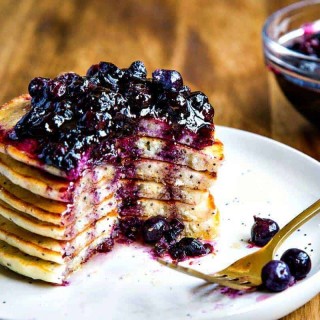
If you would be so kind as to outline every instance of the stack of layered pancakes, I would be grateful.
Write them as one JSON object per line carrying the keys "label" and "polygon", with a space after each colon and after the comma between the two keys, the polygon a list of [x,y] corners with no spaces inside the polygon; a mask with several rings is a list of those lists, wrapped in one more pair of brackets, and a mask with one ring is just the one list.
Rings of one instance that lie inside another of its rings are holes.
{"label": "stack of layered pancakes", "polygon": [[177,219],[184,224],[183,236],[210,240],[215,236],[219,217],[210,190],[223,157],[223,144],[214,138],[213,109],[205,95],[200,92],[192,92],[183,84],[181,76],[177,71],[159,69],[153,72],[152,78],[148,78],[143,63],[137,60],[128,69],[120,69],[110,63],[103,62],[92,66],[84,77],[71,73],[63,74],[54,79],[34,78],[29,85],[29,95],[19,96],[0,108],[0,264],[16,272],[29,277],[59,284],[64,283],[70,274],[97,252],[111,250],[114,240],[118,236],[119,224],[133,219],[143,221],[154,216],[162,216],[168,219]]}

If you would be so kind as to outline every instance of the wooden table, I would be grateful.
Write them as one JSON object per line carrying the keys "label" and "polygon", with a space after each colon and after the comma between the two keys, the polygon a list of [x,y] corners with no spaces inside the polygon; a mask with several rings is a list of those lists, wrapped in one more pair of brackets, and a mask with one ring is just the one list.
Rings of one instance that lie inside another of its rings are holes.
{"label": "wooden table", "polygon": [[[63,71],[73,70],[83,75],[91,64],[101,61],[113,61],[117,66],[125,67],[135,60],[143,60],[150,71],[158,67],[180,70],[185,80],[192,89],[204,91],[208,95],[216,110],[216,124],[238,128],[264,135],[285,143],[319,160],[320,156],[320,132],[300,116],[284,99],[264,65],[261,42],[261,29],[264,21],[271,12],[294,1],[250,0],[227,1],[209,0],[190,0],[178,1],[170,0],[140,1],[132,0],[124,1],[92,0],[88,1],[0,0],[0,63],[0,104],[26,91],[29,80],[38,75],[52,77]],[[310,302],[284,319],[288,320],[313,319],[320,319],[320,294]]]}

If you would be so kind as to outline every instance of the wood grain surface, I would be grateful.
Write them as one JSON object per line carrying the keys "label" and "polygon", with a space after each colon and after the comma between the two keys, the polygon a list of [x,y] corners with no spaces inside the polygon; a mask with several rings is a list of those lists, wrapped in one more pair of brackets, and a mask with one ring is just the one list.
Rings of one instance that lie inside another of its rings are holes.
{"label": "wood grain surface", "polygon": [[[63,71],[73,71],[84,74],[89,66],[100,61],[110,61],[121,67],[127,67],[133,60],[143,60],[150,72],[158,67],[180,70],[186,83],[194,90],[205,91],[216,109],[216,124],[238,128],[264,135],[285,143],[320,161],[320,131],[307,122],[300,114],[294,110],[282,95],[272,77],[265,69],[262,50],[261,29],[267,16],[274,11],[294,1],[262,0],[184,0],[180,1],[168,0],[113,0],[72,0],[0,0],[0,104],[26,91],[30,79],[36,76],[52,77]],[[291,320],[305,319],[312,320],[320,319],[320,294],[309,303],[282,319]]]}

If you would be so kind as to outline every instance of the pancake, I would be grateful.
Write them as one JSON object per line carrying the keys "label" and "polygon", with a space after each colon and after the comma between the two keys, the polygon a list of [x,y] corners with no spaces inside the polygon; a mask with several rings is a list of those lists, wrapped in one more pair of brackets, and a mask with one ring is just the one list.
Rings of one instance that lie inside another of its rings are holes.
{"label": "pancake", "polygon": [[140,198],[134,203],[130,203],[130,205],[126,207],[126,206],[120,208],[119,213],[120,217],[124,216],[128,216],[149,217],[160,215],[164,217],[170,218],[175,217],[184,221],[197,221],[205,219],[214,214],[216,208],[211,195],[209,195],[206,200],[199,203],[195,205],[192,205],[177,201],[165,201],[152,199]]}
{"label": "pancake", "polygon": [[59,264],[54,262],[41,259],[27,254],[3,241],[0,241],[0,264],[13,271],[20,274],[36,280],[41,280],[57,284],[64,284],[70,274],[78,270],[82,263],[86,262],[93,254],[97,252],[100,246],[107,242],[109,238],[103,235],[95,239],[87,246],[82,249],[73,259],[63,264]]}
{"label": "pancake", "polygon": [[87,202],[77,203],[76,208],[72,211],[75,215],[70,223],[65,225],[57,225],[37,219],[12,207],[7,203],[0,200],[0,215],[24,229],[39,235],[47,236],[56,239],[65,240],[72,239],[75,235],[83,230],[91,224],[109,213],[113,210],[118,209],[120,216],[134,215],[144,217],[151,217],[159,214],[168,217],[176,217],[187,221],[191,221],[205,219],[214,212],[215,206],[212,200],[212,196],[209,194],[206,200],[194,205],[192,205],[177,201],[167,201],[143,198],[137,198],[127,207],[117,203],[117,200],[113,197],[108,198],[98,205],[94,206]]}
{"label": "pancake", "polygon": [[0,174],[4,175],[7,178],[13,183],[26,189],[32,192],[46,197],[50,199],[63,201],[66,202],[70,201],[70,191],[67,191],[71,184],[61,179],[61,180],[52,175],[47,174],[42,171],[24,164],[20,162],[15,160],[8,156],[0,153]]}
{"label": "pancake", "polygon": [[[77,219],[72,223],[66,226],[60,225],[55,225],[47,222],[41,221],[33,217],[23,213],[15,209],[2,201],[0,201],[0,215],[24,229],[39,235],[50,237],[54,239],[64,240],[68,240],[72,239],[80,232],[96,221],[113,211],[116,207],[116,202],[113,198],[109,198],[100,204],[94,207],[87,206],[83,206],[83,211],[79,212]],[[85,209],[90,208],[88,211]]]}
{"label": "pancake", "polygon": [[94,239],[103,235],[110,237],[112,231],[117,221],[115,212],[113,212],[102,218],[78,234],[75,238],[70,241],[60,241],[47,237],[37,235],[22,228],[2,217],[0,217],[0,240],[6,242],[10,245],[17,248],[23,252],[42,259],[62,264],[69,260],[74,258],[80,250],[89,245],[92,241]]}
{"label": "pancake", "polygon": [[151,181],[141,180],[125,179],[121,179],[118,184],[117,191],[119,193],[128,193],[128,190],[134,193],[137,197],[144,198],[162,200],[173,200],[183,202],[187,204],[196,204],[206,200],[209,195],[209,191],[192,189],[170,185],[164,185],[164,184]]}
{"label": "pancake", "polygon": [[120,153],[121,157],[132,156],[132,152],[138,155],[142,158],[164,161],[188,167],[197,171],[202,171],[217,172],[218,168],[223,160],[223,154],[222,150],[223,146],[221,142],[217,140],[210,146],[199,150],[173,142],[169,142],[163,139],[146,137],[131,137],[129,138],[119,139],[117,142],[117,147],[121,150]]}
{"label": "pancake", "polygon": [[[45,174],[40,170],[29,166],[13,159],[6,155],[0,153],[0,173],[14,184],[31,192],[46,198],[63,202],[70,202],[76,194],[74,184],[61,179],[57,181],[55,176],[49,174]],[[141,160],[134,163],[135,167],[132,169],[131,167],[127,168],[124,166],[118,170],[119,177],[128,177],[143,180],[159,182],[171,185],[195,189],[205,190],[212,186],[215,180],[215,176],[213,176],[209,173],[204,173],[189,169],[185,167],[177,165],[172,165],[166,162],[155,161],[151,160]],[[92,183],[96,181],[112,179],[117,173],[117,169],[110,165],[105,168],[96,168],[93,170],[86,170],[82,178],[77,185],[80,190],[84,185],[88,189]]]}
{"label": "pancake", "polygon": [[[182,85],[179,72],[159,69],[152,74],[153,80],[146,78],[142,62],[136,62],[128,69],[120,69],[109,63],[103,62],[89,69],[86,78],[72,73],[64,74],[54,79],[36,78],[29,85],[29,95],[23,95],[0,107],[0,263],[13,271],[35,279],[61,284],[88,259],[98,251],[108,251],[118,233],[136,228],[140,229],[144,221],[154,217],[167,218],[167,227],[171,237],[170,246],[181,237],[193,237],[210,240],[218,234],[219,213],[210,190],[216,179],[217,172],[224,158],[223,145],[215,136],[213,119],[214,111],[206,96],[200,92],[191,92],[189,88]],[[110,66],[102,72],[117,68],[119,72],[116,78],[101,76],[100,64]],[[175,77],[166,77],[167,73]]]}

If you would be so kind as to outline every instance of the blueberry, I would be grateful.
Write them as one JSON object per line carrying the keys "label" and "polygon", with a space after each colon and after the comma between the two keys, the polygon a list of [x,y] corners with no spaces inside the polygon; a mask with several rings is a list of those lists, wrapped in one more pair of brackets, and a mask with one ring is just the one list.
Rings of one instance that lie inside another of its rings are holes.
{"label": "blueberry", "polygon": [[127,70],[127,73],[131,76],[139,78],[141,78],[145,79],[147,75],[147,71],[145,66],[143,62],[139,61],[134,61]]}
{"label": "blueberry", "polygon": [[71,102],[66,100],[64,100],[62,101],[56,102],[54,108],[55,108],[54,111],[55,115],[53,116],[57,115],[61,116],[64,120],[72,120],[74,116],[73,107]]}
{"label": "blueberry", "polygon": [[296,41],[289,46],[289,49],[296,51],[303,54],[318,58],[320,57],[320,33],[311,33],[307,32],[303,35],[302,39],[300,39]]}
{"label": "blueberry", "polygon": [[87,71],[86,76],[90,78],[93,77],[98,77],[100,68],[99,69],[99,64],[95,64],[91,66]]}
{"label": "blueberry", "polygon": [[179,220],[179,219],[175,218],[170,221],[170,226],[171,236],[175,238],[173,239],[177,239],[177,238],[182,232],[185,228],[184,224]]}
{"label": "blueberry", "polygon": [[96,65],[91,67],[87,72],[87,76],[91,78],[95,78],[96,80],[96,84],[98,84],[102,86],[113,90],[116,91],[118,90],[118,86],[119,80],[123,77],[124,73],[124,71],[123,71],[113,64],[109,62],[100,62],[98,66],[98,68]]}
{"label": "blueberry", "polygon": [[308,254],[304,251],[296,248],[292,248],[284,252],[280,259],[281,260],[285,262],[288,266],[292,275],[296,280],[300,280],[306,277],[306,275],[310,272],[311,268],[311,260]]}
{"label": "blueberry", "polygon": [[59,130],[58,132],[61,134],[60,139],[47,141],[43,147],[42,151],[39,156],[45,163],[56,166],[65,170],[69,171],[77,167],[77,166],[85,152],[93,144],[98,142],[93,135],[84,135],[80,130],[76,129],[68,129],[64,131]]}
{"label": "blueberry", "polygon": [[185,237],[175,244],[169,249],[170,256],[174,259],[181,260],[185,258],[186,257],[194,257],[203,255],[212,252],[212,246],[207,244],[205,246],[203,243],[196,239],[189,237]]}
{"label": "blueberry", "polygon": [[130,82],[126,91],[126,98],[127,98],[132,111],[137,115],[140,115],[140,111],[144,108],[146,108],[151,104],[152,98],[152,94],[150,89],[146,83],[144,83]]}
{"label": "blueberry", "polygon": [[143,238],[146,243],[155,243],[160,240],[162,236],[163,236],[165,231],[169,230],[170,226],[167,220],[164,218],[160,216],[156,216],[148,219],[144,222],[142,229],[142,234]]}
{"label": "blueberry", "polygon": [[290,272],[289,268],[285,262],[278,260],[272,260],[265,265],[262,269],[261,274],[262,282],[265,288],[271,291],[275,292],[279,292],[284,290],[288,288],[293,282],[293,278]]}
{"label": "blueberry", "polygon": [[66,163],[65,158],[68,153],[68,146],[65,145],[67,144],[62,142],[60,143],[48,142],[42,149],[41,153],[39,155],[39,159],[43,160],[46,164],[51,165],[55,165],[59,167],[59,168],[70,169],[74,168],[75,163],[70,158]]}
{"label": "blueberry", "polygon": [[51,115],[54,110],[54,103],[49,101],[50,102],[42,101],[41,99],[41,103],[35,104],[27,114],[21,118],[15,126],[15,131],[18,137],[28,137],[40,138],[46,135],[52,131],[48,126],[48,121],[51,121]]}
{"label": "blueberry", "polygon": [[183,85],[183,81],[181,76],[180,73],[174,70],[157,69],[152,73],[152,77],[155,82],[160,83],[163,87],[163,88],[167,90],[178,91]]}
{"label": "blueberry", "polygon": [[251,229],[251,242],[256,245],[260,247],[262,247],[268,243],[275,234],[279,231],[279,227],[277,223],[271,219],[261,218],[254,216],[254,223]]}
{"label": "blueberry", "polygon": [[184,237],[186,238],[182,238],[178,243],[180,247],[182,247],[188,256],[197,256],[209,253],[208,251],[209,247],[204,245],[202,242],[196,239],[188,237]]}
{"label": "blueberry", "polygon": [[101,137],[106,136],[113,124],[112,117],[108,112],[104,111],[97,111],[87,110],[79,120],[78,123],[78,127],[85,132],[95,134],[95,133]]}
{"label": "blueberry", "polygon": [[30,83],[29,82],[28,90],[31,97],[46,95],[46,92],[49,80],[48,78],[37,77],[33,79],[32,79]]}
{"label": "blueberry", "polygon": [[60,99],[64,97],[66,95],[67,91],[67,87],[65,82],[57,80],[50,80],[48,84],[50,97],[51,96],[54,99]]}
{"label": "blueberry", "polygon": [[187,257],[186,251],[177,243],[169,248],[169,253],[172,259],[177,260],[181,260],[179,261],[186,259]]}
{"label": "blueberry", "polygon": [[190,88],[188,86],[184,85],[179,89],[179,93],[185,96],[186,97],[190,96],[191,92]]}
{"label": "blueberry", "polygon": [[49,101],[45,103],[40,105],[34,105],[30,112],[17,123],[15,129],[18,134],[23,135],[23,133],[32,137],[39,138],[39,137],[55,135],[64,123],[73,119],[73,113],[72,108],[70,103],[66,101],[62,101],[54,102]]}
{"label": "blueberry", "polygon": [[75,81],[81,81],[83,78],[79,75],[73,72],[67,72],[69,73],[64,73],[59,75],[56,79],[59,81],[63,82],[68,86],[72,85]]}
{"label": "blueberry", "polygon": [[179,220],[175,218],[170,221],[170,226],[168,230],[164,232],[162,239],[159,239],[163,242],[166,242],[166,245],[170,246],[174,245],[177,242],[178,238],[184,229],[184,224]]}
{"label": "blueberry", "polygon": [[70,102],[63,100],[65,101],[60,101],[53,103],[53,107],[54,109],[51,115],[46,116],[42,119],[46,119],[46,122],[44,124],[44,132],[51,135],[56,134],[59,129],[63,126],[63,124],[73,119],[74,115],[73,109]]}
{"label": "blueberry", "polygon": [[127,217],[129,218],[124,218],[120,219],[119,223],[119,227],[122,234],[126,236],[128,239],[132,240],[136,240],[138,237],[140,233],[142,225],[142,223],[140,219],[136,217]]}
{"label": "blueberry", "polygon": [[214,116],[214,109],[212,106],[209,102],[208,97],[203,93],[199,91],[197,92],[193,92],[190,96],[189,100],[192,107],[194,109],[197,116],[207,122],[212,122],[212,120]]}
{"label": "blueberry", "polygon": [[174,242],[172,243],[169,241],[168,241],[167,237],[163,236],[155,243],[154,250],[157,256],[163,256],[170,248]]}
{"label": "blueberry", "polygon": [[186,99],[183,95],[176,92],[167,91],[158,95],[156,103],[153,112],[153,116],[160,119],[164,119],[170,124],[176,124],[185,125],[190,114],[188,106],[188,103]]}

